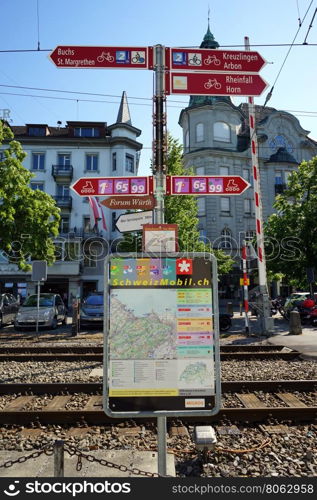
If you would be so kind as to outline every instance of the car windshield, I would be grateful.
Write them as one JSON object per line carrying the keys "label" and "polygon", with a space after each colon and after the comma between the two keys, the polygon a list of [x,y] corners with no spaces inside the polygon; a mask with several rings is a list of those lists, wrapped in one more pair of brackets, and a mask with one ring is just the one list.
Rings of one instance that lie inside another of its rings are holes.
{"label": "car windshield", "polygon": [[[39,306],[42,307],[51,307],[54,305],[54,301],[53,296],[49,296],[45,297],[41,296],[39,302]],[[37,299],[38,299],[36,295],[32,295],[27,298],[23,304],[23,307],[37,307]]]}
{"label": "car windshield", "polygon": [[87,305],[103,305],[103,295],[90,295],[92,296],[88,296],[84,301],[84,304]]}

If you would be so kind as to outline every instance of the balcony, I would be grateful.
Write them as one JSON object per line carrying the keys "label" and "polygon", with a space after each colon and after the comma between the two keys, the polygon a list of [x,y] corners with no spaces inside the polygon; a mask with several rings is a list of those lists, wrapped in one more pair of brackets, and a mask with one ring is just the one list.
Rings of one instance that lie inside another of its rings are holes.
{"label": "balcony", "polygon": [[52,165],[52,175],[55,181],[58,181],[69,182],[72,180],[73,176],[73,166],[71,165]]}
{"label": "balcony", "polygon": [[59,208],[64,209],[71,210],[72,208],[72,197],[70,196],[54,196],[53,198],[55,199],[56,203]]}
{"label": "balcony", "polygon": [[275,184],[275,195],[280,194],[281,194],[287,189],[287,185],[285,184]]}
{"label": "balcony", "polygon": [[65,229],[61,230],[60,229],[60,234],[62,237],[66,237],[69,239],[74,239],[81,238],[79,239],[97,238],[101,238],[102,234],[95,228],[91,228],[87,227],[85,228],[81,228],[73,227],[75,228],[70,228],[66,231]]}

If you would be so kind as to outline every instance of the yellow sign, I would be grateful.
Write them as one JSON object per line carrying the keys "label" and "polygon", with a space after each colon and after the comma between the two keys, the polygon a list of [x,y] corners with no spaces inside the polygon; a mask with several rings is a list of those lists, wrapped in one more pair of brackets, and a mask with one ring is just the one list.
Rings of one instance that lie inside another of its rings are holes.
{"label": "yellow sign", "polygon": [[249,278],[240,278],[240,284],[241,286],[245,285],[249,286],[250,285],[250,281]]}
{"label": "yellow sign", "polygon": [[161,388],[163,389],[109,389],[109,397],[129,397],[152,396],[161,396],[159,397],[178,396],[179,394],[179,389],[167,389]]}

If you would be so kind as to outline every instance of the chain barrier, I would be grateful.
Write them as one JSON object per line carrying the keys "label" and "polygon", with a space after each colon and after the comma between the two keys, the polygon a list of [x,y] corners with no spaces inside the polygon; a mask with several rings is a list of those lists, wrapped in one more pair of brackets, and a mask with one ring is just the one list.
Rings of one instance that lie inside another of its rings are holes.
{"label": "chain barrier", "polygon": [[[109,461],[105,459],[100,459],[90,454],[84,454],[78,449],[74,446],[67,443],[64,444],[64,450],[71,456],[77,455],[76,471],[80,471],[82,468],[82,459],[85,459],[89,462],[96,462],[103,466],[116,469],[122,472],[130,472],[136,475],[144,476],[149,477],[160,477],[159,473],[153,473],[136,468],[129,468],[124,465],[120,465]],[[28,455],[17,458],[18,459],[8,460],[2,464],[0,464],[0,468],[9,468],[16,464],[20,464],[24,463],[28,460],[37,458],[43,454],[45,454],[48,456],[52,456],[54,452],[54,444],[48,444],[43,448]]]}
{"label": "chain barrier", "polygon": [[9,468],[18,463],[20,464],[24,463],[28,460],[37,458],[43,454],[43,453],[49,456],[53,454],[54,450],[53,449],[53,445],[49,444],[42,449],[34,452],[28,455],[26,455],[14,460],[9,460],[0,465],[0,468]]}
{"label": "chain barrier", "polygon": [[144,471],[138,468],[130,468],[124,465],[120,465],[109,461],[105,459],[99,459],[94,456],[90,454],[85,454],[72,445],[66,443],[64,448],[67,453],[71,456],[76,455],[77,459],[76,470],[80,471],[82,467],[82,460],[83,458],[90,462],[96,462],[103,466],[116,469],[122,472],[130,472],[136,475],[144,476],[149,477],[160,477],[159,473],[153,473],[146,471]]}

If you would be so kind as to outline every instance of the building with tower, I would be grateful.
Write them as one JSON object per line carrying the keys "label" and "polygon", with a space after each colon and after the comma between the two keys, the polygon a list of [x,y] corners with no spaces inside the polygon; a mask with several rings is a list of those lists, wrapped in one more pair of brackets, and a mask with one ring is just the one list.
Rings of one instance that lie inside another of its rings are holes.
{"label": "building with tower", "polygon": [[[237,298],[241,273],[240,266],[240,252],[242,240],[255,237],[255,219],[253,198],[249,123],[247,98],[240,105],[235,105],[230,96],[221,96],[205,95],[203,96],[191,96],[187,107],[180,112],[179,123],[183,130],[184,163],[186,167],[193,167],[196,175],[239,175],[251,183],[251,187],[239,196],[201,196],[197,197],[200,235],[204,239],[211,242],[214,248],[220,248],[229,253],[238,262],[231,275],[223,277],[220,286],[221,296],[225,298]],[[308,137],[309,131],[303,129],[298,119],[290,113],[270,107],[255,105],[263,217],[264,221],[273,213],[273,205],[276,194],[281,193],[285,188],[289,174],[296,169],[303,160],[309,160],[317,154],[317,142]],[[212,34],[208,24],[208,29],[199,48],[218,49],[219,45]]]}

